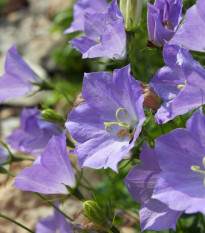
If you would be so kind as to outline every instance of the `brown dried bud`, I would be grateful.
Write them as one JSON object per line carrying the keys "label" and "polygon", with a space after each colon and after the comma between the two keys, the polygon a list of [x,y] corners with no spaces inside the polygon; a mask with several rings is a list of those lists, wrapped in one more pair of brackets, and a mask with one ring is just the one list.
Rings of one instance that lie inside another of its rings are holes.
{"label": "brown dried bud", "polygon": [[160,106],[157,96],[153,89],[148,85],[150,84],[145,84],[142,82],[140,82],[142,88],[142,92],[144,96],[144,101],[143,106],[148,109],[153,109],[151,110],[157,111]]}
{"label": "brown dried bud", "polygon": [[79,93],[76,98],[74,102],[74,107],[76,107],[81,103],[85,102],[84,98],[82,97],[82,93]]}
{"label": "brown dried bud", "polygon": [[98,231],[102,230],[101,228],[97,226],[86,217],[84,216],[82,212],[79,213],[74,215],[74,222],[72,222],[76,225],[80,225],[82,227],[80,227],[81,229],[94,230]]}

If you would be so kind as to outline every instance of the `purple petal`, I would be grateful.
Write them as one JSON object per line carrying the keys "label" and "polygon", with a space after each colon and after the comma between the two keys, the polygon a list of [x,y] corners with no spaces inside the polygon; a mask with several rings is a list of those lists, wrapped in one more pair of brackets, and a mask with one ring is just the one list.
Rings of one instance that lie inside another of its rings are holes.
{"label": "purple petal", "polygon": [[9,159],[9,155],[8,151],[6,151],[1,145],[0,148],[0,164],[1,164],[5,162]]}

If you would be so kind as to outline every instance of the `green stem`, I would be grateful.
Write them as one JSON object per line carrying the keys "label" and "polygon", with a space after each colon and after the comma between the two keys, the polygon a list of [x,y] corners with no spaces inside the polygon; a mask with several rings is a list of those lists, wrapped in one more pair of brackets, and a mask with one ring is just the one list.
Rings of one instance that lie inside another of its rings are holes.
{"label": "green stem", "polygon": [[165,135],[165,132],[161,124],[159,124],[159,127],[163,135],[164,133]]}
{"label": "green stem", "polygon": [[205,230],[205,222],[203,214],[200,213],[201,220],[204,228],[204,232]]}
{"label": "green stem", "polygon": [[73,219],[67,215],[52,203],[45,198],[45,197],[40,194],[36,192],[34,192],[35,195],[39,197],[45,202],[51,206],[55,209],[65,217],[71,221],[73,221]]}
{"label": "green stem", "polygon": [[2,214],[0,214],[0,218],[1,217],[10,221],[11,222],[12,222],[22,228],[26,230],[31,233],[36,233],[25,226],[8,217]]}
{"label": "green stem", "polygon": [[111,229],[111,232],[116,233],[120,233],[120,232],[114,225]]}

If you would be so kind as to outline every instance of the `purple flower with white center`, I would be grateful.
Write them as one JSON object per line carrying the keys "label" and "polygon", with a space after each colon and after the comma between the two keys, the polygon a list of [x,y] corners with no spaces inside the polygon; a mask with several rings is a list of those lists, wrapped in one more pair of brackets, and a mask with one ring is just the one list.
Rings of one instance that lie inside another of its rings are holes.
{"label": "purple flower with white center", "polygon": [[41,155],[34,163],[30,168],[26,168],[22,171],[16,176],[14,186],[22,190],[27,191],[38,192],[44,194],[68,194],[69,192],[66,186],[74,188],[76,184],[74,172],[69,160],[67,152],[66,143],[66,137],[62,136],[53,136],[49,141],[45,149]]}
{"label": "purple flower with white center", "polygon": [[149,148],[145,142],[140,155],[140,158],[143,164],[137,165],[132,168],[128,174],[125,179],[125,183],[129,192],[135,201],[138,202],[143,203],[139,212],[140,222],[142,232],[143,231],[148,229],[153,230],[159,231],[171,228],[175,230],[176,223],[182,212],[176,211],[169,208],[163,203],[157,200],[152,198],[153,191],[159,174],[161,170],[158,163],[158,158],[156,153],[153,149]]}
{"label": "purple flower with white center", "polygon": [[205,10],[204,12],[205,6],[205,1],[203,0],[198,0],[196,4],[187,10],[185,16],[185,20],[184,24],[180,27],[174,36],[170,41],[170,43],[181,45],[185,47],[186,49],[191,50],[203,52],[205,52],[205,39],[204,41],[205,35]]}
{"label": "purple flower with white center", "polygon": [[[36,227],[36,233],[57,233],[55,232],[64,233],[72,233],[72,228],[71,224],[67,221],[65,217],[56,210],[54,210],[54,214],[53,216],[49,216],[39,221]],[[57,203],[56,206],[58,206]]]}
{"label": "purple flower with white center", "polygon": [[158,70],[156,74],[152,79],[150,85],[163,100],[164,102],[157,112],[155,118],[158,124],[164,123],[174,118],[175,116],[182,115],[204,104],[205,102],[205,69],[197,62],[193,58],[187,50],[177,45],[173,45],[165,44],[163,52],[164,60],[167,66],[165,66]]}
{"label": "purple flower with white center", "polygon": [[37,111],[37,108],[27,108],[22,111],[21,115],[20,124],[20,129],[15,130],[11,135],[6,138],[7,143],[9,144],[16,150],[24,151],[25,153],[29,153],[34,155],[38,155],[43,151],[49,140],[53,135],[57,136],[61,134],[60,130],[56,125],[39,119],[41,116],[40,112]]}
{"label": "purple flower with white center", "polygon": [[18,97],[23,96],[38,89],[38,88],[32,85],[31,82],[36,82],[34,83],[40,82],[39,78],[37,77],[31,69],[24,61],[19,55],[16,47],[14,44],[8,51],[6,56],[5,67],[5,74],[1,77],[0,78],[0,102],[3,102],[4,100]]}
{"label": "purple flower with white center", "polygon": [[93,14],[98,12],[98,13],[106,11],[108,6],[107,0],[79,0],[74,6],[74,20],[71,25],[68,29],[66,29],[64,33],[71,33],[77,31],[84,31],[84,14],[87,13]]}
{"label": "purple flower with white center", "polygon": [[159,46],[159,47],[164,45],[165,41],[169,41],[174,35],[180,23],[182,16],[182,11],[183,1],[181,0],[156,0],[154,4],[154,5],[147,3],[148,5],[148,12],[147,17],[148,27],[148,31],[150,40],[154,45]]}
{"label": "purple flower with white center", "polygon": [[156,151],[159,159],[159,163],[161,170],[158,180],[155,187],[154,193],[152,197],[157,199],[164,203],[166,203],[169,207],[178,211],[183,211],[188,214],[200,212],[205,214],[205,156],[205,149],[204,138],[205,134],[204,130],[205,124],[205,117],[200,109],[187,121],[187,129],[177,129],[169,133],[158,138],[155,143]]}
{"label": "purple flower with white center", "polygon": [[86,102],[82,103],[72,110],[66,122],[66,127],[74,139],[79,143],[76,147],[76,151],[78,158],[79,167],[88,166],[96,169],[109,167],[115,171],[117,171],[117,164],[134,146],[136,139],[139,135],[145,118],[142,105],[144,100],[139,82],[134,79],[130,74],[130,65],[118,70],[114,70],[113,76],[108,72],[98,72],[85,74],[83,84],[82,95]]}
{"label": "purple flower with white center", "polygon": [[9,159],[9,154],[7,150],[5,150],[1,145],[0,148],[0,164],[4,163],[5,162]]}
{"label": "purple flower with white center", "polygon": [[85,24],[84,28],[85,36],[80,38],[71,40],[70,42],[74,48],[78,49],[82,53],[84,58],[107,57],[111,59],[124,59],[126,55],[126,35],[124,27],[124,20],[122,15],[118,7],[116,0],[113,0],[106,11],[104,12],[91,14],[86,12],[84,15],[84,24]]}

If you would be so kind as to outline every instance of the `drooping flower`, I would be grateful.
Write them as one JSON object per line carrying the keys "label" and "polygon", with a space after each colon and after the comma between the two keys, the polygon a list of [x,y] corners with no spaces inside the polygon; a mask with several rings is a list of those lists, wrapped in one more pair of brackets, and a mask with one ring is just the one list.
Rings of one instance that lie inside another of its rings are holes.
{"label": "drooping flower", "polygon": [[182,11],[183,1],[181,0],[155,0],[154,6],[148,2],[148,12],[147,19],[149,36],[150,40],[154,45],[159,46],[159,47],[164,45],[165,41],[169,41],[174,35],[179,26],[182,16]]}
{"label": "drooping flower", "polygon": [[157,199],[166,204],[171,208],[178,211],[183,211],[188,214],[199,212],[205,214],[205,187],[204,189],[205,182],[204,178],[205,172],[205,158],[204,156],[205,152],[204,135],[205,117],[200,109],[187,121],[187,129],[177,129],[156,139],[155,148],[159,159],[159,163],[161,170],[158,180],[155,187],[154,193],[152,197]]}
{"label": "drooping flower", "polygon": [[77,31],[84,31],[84,17],[85,13],[90,13],[90,14],[103,12],[107,10],[108,5],[106,0],[78,0],[76,4],[74,6],[74,20],[71,25],[68,29],[66,29],[64,33],[71,33]]}
{"label": "drooping flower", "polygon": [[157,200],[152,198],[153,191],[159,174],[161,170],[158,163],[158,158],[156,153],[153,149],[149,148],[145,142],[140,155],[140,158],[143,164],[137,165],[132,168],[125,179],[125,183],[127,188],[134,200],[138,202],[143,204],[140,209],[139,213],[141,229],[142,231],[147,229],[159,231],[171,228],[174,230],[178,219],[182,213],[182,212],[170,209],[167,205]]}
{"label": "drooping flower", "polygon": [[157,123],[161,124],[166,122],[174,118],[175,116],[184,114],[204,104],[205,102],[205,69],[197,62],[193,58],[187,50],[177,45],[173,45],[165,44],[163,52],[164,60],[167,66],[165,66],[158,70],[156,74],[151,81],[150,85],[163,100],[164,102],[157,112],[155,116]]}
{"label": "drooping flower", "polygon": [[84,58],[107,57],[111,59],[115,58],[116,59],[124,59],[126,54],[126,35],[124,27],[124,22],[123,17],[118,7],[116,0],[113,0],[105,12],[95,13],[94,14],[86,13],[84,15],[84,28],[85,36],[80,38],[71,40],[70,42],[74,48],[78,49],[82,53]]}
{"label": "drooping flower", "polygon": [[23,96],[27,94],[36,90],[37,90],[37,87],[32,85],[31,82],[35,82],[36,83],[40,81],[39,79],[34,73],[31,69],[19,55],[16,47],[14,44],[8,51],[6,56],[5,67],[5,74],[1,77],[0,78],[0,102],[3,102],[4,100],[18,97]]}
{"label": "drooping flower", "polygon": [[123,157],[127,153],[134,147],[135,141],[141,130],[145,118],[142,105],[144,100],[141,89],[140,83],[133,78],[130,74],[130,65],[118,70],[114,70],[113,76],[107,72],[101,72],[85,74],[83,83],[82,96],[86,102],[80,104],[75,108],[71,112],[67,119],[66,126],[72,137],[79,143],[76,147],[76,151],[78,158],[79,167],[87,166],[98,169],[103,167],[108,168],[109,167],[115,171],[117,171],[117,164]]}
{"label": "drooping flower", "polygon": [[23,109],[21,116],[20,123],[20,129],[15,130],[11,135],[6,138],[7,143],[9,144],[16,150],[24,151],[26,153],[30,153],[34,155],[38,155],[43,151],[49,140],[53,135],[57,136],[61,134],[61,133],[57,126],[56,125],[39,119],[41,115],[37,110],[37,108],[26,108],[28,109]]}
{"label": "drooping flower", "polygon": [[[36,227],[36,233],[57,233],[55,232],[64,233],[72,233],[72,228],[71,224],[67,221],[65,217],[56,210],[54,210],[54,214],[53,216],[49,216],[39,221]],[[58,204],[55,205],[58,206]]]}
{"label": "drooping flower", "polygon": [[170,43],[181,45],[185,47],[186,49],[191,50],[203,52],[205,52],[205,39],[204,41],[205,35],[205,10],[204,12],[205,6],[205,1],[203,0],[198,0],[195,5],[190,8],[186,11],[185,17],[185,21],[182,25],[178,30],[174,36],[170,41]]}
{"label": "drooping flower", "polygon": [[9,159],[9,155],[8,151],[6,151],[1,145],[0,148],[0,164],[1,164],[5,162]]}
{"label": "drooping flower", "polygon": [[70,163],[67,152],[66,143],[66,138],[63,136],[53,136],[49,141],[45,149],[41,155],[30,168],[26,168],[22,171],[16,176],[14,186],[25,191],[39,192],[45,194],[68,194],[69,192],[65,185],[74,188],[76,184],[74,173],[73,169]]}

